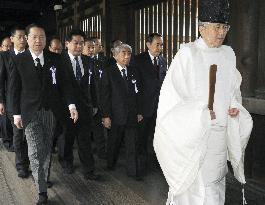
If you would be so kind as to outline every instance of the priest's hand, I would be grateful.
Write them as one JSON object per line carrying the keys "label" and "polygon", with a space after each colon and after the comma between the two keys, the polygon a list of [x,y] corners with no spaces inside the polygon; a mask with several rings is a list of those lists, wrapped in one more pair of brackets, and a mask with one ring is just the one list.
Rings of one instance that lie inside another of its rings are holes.
{"label": "priest's hand", "polygon": [[70,109],[70,118],[73,119],[74,123],[76,123],[78,119],[78,113],[76,109],[75,108],[71,108],[73,109]]}
{"label": "priest's hand", "polygon": [[102,118],[102,123],[105,128],[110,129],[111,127],[111,119],[108,117],[104,118]]}
{"label": "priest's hand", "polygon": [[0,115],[4,115],[5,111],[5,107],[3,103],[0,103]]}
{"label": "priest's hand", "polygon": [[239,109],[235,108],[230,108],[228,111],[228,113],[232,118],[237,116],[239,112]]}
{"label": "priest's hand", "polygon": [[217,119],[216,118],[216,116],[214,111],[212,110],[210,110],[210,112],[211,120]]}

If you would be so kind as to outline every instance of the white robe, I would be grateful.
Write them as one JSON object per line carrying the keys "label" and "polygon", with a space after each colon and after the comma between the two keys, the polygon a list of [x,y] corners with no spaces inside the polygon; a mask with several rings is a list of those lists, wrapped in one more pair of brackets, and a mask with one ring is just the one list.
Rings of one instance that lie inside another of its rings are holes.
{"label": "white robe", "polygon": [[[241,76],[236,67],[236,59],[233,50],[227,46],[222,46],[218,48],[208,48],[204,41],[200,38],[193,43],[184,44],[174,58],[168,72],[161,89],[159,101],[156,126],[154,138],[154,148],[164,175],[169,186],[169,196],[168,203],[173,203],[175,198],[192,190],[197,193],[197,198],[191,205],[203,205],[205,200],[205,191],[202,176],[200,171],[207,149],[207,143],[212,125],[226,127],[227,132],[226,136],[226,140],[228,152],[228,157],[231,161],[235,176],[241,183],[245,183],[244,170],[244,153],[252,128],[252,121],[251,117],[241,104],[241,95],[240,90]],[[214,100],[214,110],[216,114],[216,120],[211,121],[209,111],[207,107],[208,100],[209,76],[209,69],[211,64],[217,64],[216,85]],[[238,116],[234,118],[229,117],[227,113],[229,107],[237,108],[241,111]],[[190,203],[184,203],[180,205],[189,205]]]}

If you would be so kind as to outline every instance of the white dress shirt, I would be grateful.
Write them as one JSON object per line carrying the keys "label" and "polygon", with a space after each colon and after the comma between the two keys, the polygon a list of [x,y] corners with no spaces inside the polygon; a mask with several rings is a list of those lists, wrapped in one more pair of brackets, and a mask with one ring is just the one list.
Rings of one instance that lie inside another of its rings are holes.
{"label": "white dress shirt", "polygon": [[[68,51],[68,54],[70,58],[72,66],[74,73],[75,77],[76,75],[76,63],[75,56],[74,56],[70,53]],[[81,68],[82,77],[84,74],[84,69],[82,61],[81,56],[78,56],[78,61]]]}
{"label": "white dress shirt", "polygon": [[[154,66],[155,63],[154,60],[155,57],[151,54],[149,50],[148,51],[149,55]],[[157,63],[158,65],[158,57],[156,57]]]}
{"label": "white dress shirt", "polygon": [[15,55],[20,54],[18,53],[22,53],[26,50],[25,49],[22,51],[18,51],[15,47],[14,49]]}
{"label": "white dress shirt", "polygon": [[125,69],[125,73],[127,78],[127,68],[125,67],[123,67],[117,63],[117,65],[119,69],[122,76],[123,78],[123,74],[122,69]]}

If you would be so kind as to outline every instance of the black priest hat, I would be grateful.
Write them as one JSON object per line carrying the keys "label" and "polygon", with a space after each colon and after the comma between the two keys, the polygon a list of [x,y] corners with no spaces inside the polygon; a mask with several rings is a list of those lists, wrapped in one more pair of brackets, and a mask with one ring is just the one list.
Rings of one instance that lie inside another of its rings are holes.
{"label": "black priest hat", "polygon": [[221,23],[228,24],[229,22],[230,8],[229,4],[229,0],[199,0],[199,21],[204,22],[217,23]]}

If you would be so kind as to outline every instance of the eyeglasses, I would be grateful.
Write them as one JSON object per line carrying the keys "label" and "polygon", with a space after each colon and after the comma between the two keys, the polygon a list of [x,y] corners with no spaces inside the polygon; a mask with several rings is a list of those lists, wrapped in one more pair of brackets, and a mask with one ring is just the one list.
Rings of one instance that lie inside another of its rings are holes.
{"label": "eyeglasses", "polygon": [[228,32],[230,28],[230,25],[226,24],[221,24],[217,23],[219,24],[211,23],[207,23],[205,24],[211,27],[217,32],[221,31]]}

